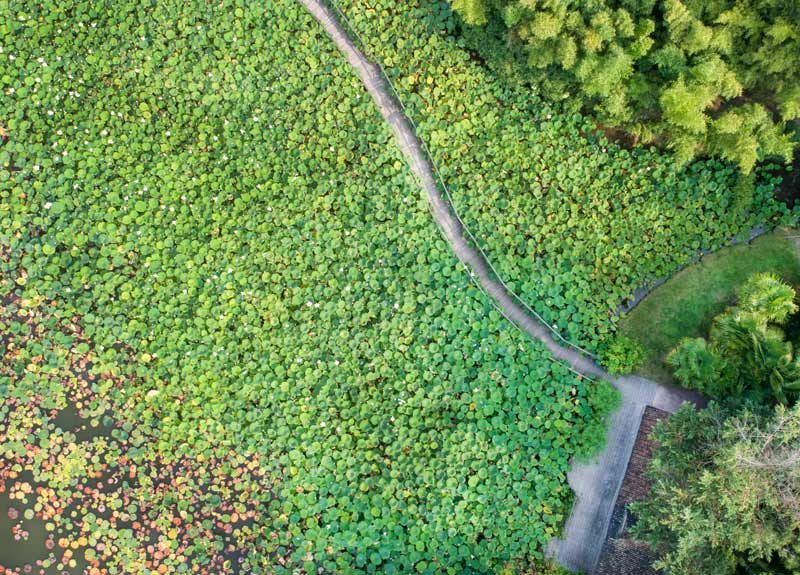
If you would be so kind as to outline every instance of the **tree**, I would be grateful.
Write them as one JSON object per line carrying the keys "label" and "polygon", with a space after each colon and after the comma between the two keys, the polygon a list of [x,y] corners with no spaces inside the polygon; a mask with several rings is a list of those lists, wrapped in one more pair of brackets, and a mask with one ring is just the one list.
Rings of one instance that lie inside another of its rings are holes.
{"label": "tree", "polygon": [[[787,0],[648,0],[637,2],[614,0],[450,0],[453,7],[469,25],[484,25],[492,18],[503,20],[511,40],[524,48],[528,60],[526,74],[553,98],[575,98],[603,124],[623,128],[645,143],[663,143],[673,149],[679,161],[687,161],[699,154],[710,154],[737,163],[746,174],[765,158],[781,158],[790,162],[794,146],[788,123],[800,115],[800,4]],[[495,43],[480,42],[483,50]]]}
{"label": "tree", "polygon": [[709,347],[708,342],[702,338],[688,338],[683,340],[677,348],[670,353],[668,361],[675,369],[674,374],[677,380],[687,387],[693,388],[712,397],[718,397],[722,395],[726,384],[722,377],[725,363],[721,356]]}
{"label": "tree", "polygon": [[800,393],[800,360],[795,357],[792,343],[785,340],[785,334],[778,326],[784,324],[791,314],[797,311],[794,290],[773,274],[763,273],[750,277],[740,289],[738,305],[730,308],[714,320],[708,340],[701,338],[686,338],[667,356],[667,361],[674,369],[675,378],[682,384],[717,398],[731,397],[739,398],[746,394],[755,399],[763,399],[767,394],[780,403],[788,403],[791,397]]}
{"label": "tree", "polygon": [[793,314],[798,310],[798,306],[794,303],[795,293],[791,286],[784,283],[773,273],[763,273],[752,276],[742,287],[739,294],[739,307],[749,312],[757,313],[766,322],[782,324]]}
{"label": "tree", "polygon": [[659,447],[648,472],[655,483],[647,499],[631,507],[638,520],[632,531],[634,536],[648,542],[662,557],[655,566],[673,575],[800,574],[800,406],[789,409],[779,405],[773,414],[749,410],[733,416],[713,402],[706,410],[698,411],[690,407],[684,408],[654,430]]}
{"label": "tree", "polygon": [[469,22],[475,24],[482,25],[486,23],[486,8],[484,0],[452,0],[453,9],[457,11]]}

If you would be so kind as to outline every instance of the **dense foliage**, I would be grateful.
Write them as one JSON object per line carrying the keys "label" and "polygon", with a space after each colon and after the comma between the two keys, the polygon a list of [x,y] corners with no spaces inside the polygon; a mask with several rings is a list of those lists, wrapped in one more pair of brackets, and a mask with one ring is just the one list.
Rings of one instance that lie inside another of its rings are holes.
{"label": "dense foliage", "polygon": [[654,485],[648,500],[633,506],[638,519],[633,532],[648,542],[663,555],[657,566],[672,575],[791,575],[800,573],[800,405],[790,410],[780,407],[770,416],[745,411],[733,417],[713,403],[701,412],[687,406],[658,427],[654,433],[660,445],[650,470]]}
{"label": "dense foliage", "polygon": [[[510,327],[474,286],[440,237],[382,122],[353,74],[316,25],[293,0],[255,4],[232,0],[199,7],[182,2],[32,4],[12,12],[0,3],[0,123],[0,243],[7,248],[0,264],[0,294],[17,301],[52,302],[47,329],[74,318],[91,347],[90,372],[101,382],[124,376],[124,386],[91,385],[105,402],[142,436],[126,454],[141,463],[129,471],[147,486],[148,462],[162,461],[179,470],[185,461],[208,461],[211,468],[193,471],[189,488],[197,496],[203,515],[181,508],[176,516],[203,529],[187,532],[197,544],[158,550],[167,558],[179,548],[186,570],[217,573],[229,570],[206,551],[228,541],[208,535],[207,517],[231,516],[225,492],[216,493],[213,478],[249,461],[246,483],[256,523],[240,531],[246,543],[241,567],[249,572],[465,572],[498,570],[508,560],[537,554],[561,525],[572,498],[565,478],[571,456],[584,454],[601,439],[609,389],[576,376]],[[35,371],[22,373],[10,366],[19,376],[1,380],[3,395],[34,397],[43,391]],[[53,422],[40,413],[21,425],[20,443],[41,449]],[[89,445],[63,433],[68,453],[86,453],[104,465],[128,447]],[[93,541],[113,549],[132,536],[124,523],[107,522],[92,532]],[[178,503],[187,495],[166,480],[161,491],[135,493]],[[124,568],[140,574],[141,564],[121,553]],[[158,533],[166,527],[148,501]],[[465,64],[441,44],[447,61]],[[3,450],[4,458],[20,457],[16,447]],[[468,67],[453,76],[476,73]]]}
{"label": "dense foliage", "polygon": [[642,363],[645,357],[645,352],[642,346],[630,337],[620,334],[611,339],[601,351],[603,360],[603,365],[610,374],[623,374],[631,372]]}
{"label": "dense foliage", "polygon": [[772,273],[762,273],[750,277],[741,287],[737,304],[715,318],[708,338],[685,338],[668,356],[667,361],[674,369],[676,379],[685,386],[697,389],[713,397],[740,399],[745,396],[761,401],[768,397],[783,403],[800,393],[800,358],[795,356],[793,345],[780,328],[797,309],[794,290]]}
{"label": "dense foliage", "polygon": [[674,273],[701,249],[716,249],[761,223],[771,224],[788,219],[785,207],[771,199],[775,181],[765,177],[750,183],[739,179],[731,166],[715,161],[697,162],[684,169],[676,167],[672,158],[640,148],[628,152],[592,134],[592,126],[584,119],[499,79],[494,73],[471,61],[462,39],[455,36],[456,24],[446,2],[338,1],[350,22],[393,80],[411,118],[415,120],[454,198],[455,205],[501,275],[533,308],[570,340],[595,347],[615,330],[617,306],[643,284]]}
{"label": "dense foliage", "polygon": [[665,142],[682,162],[704,152],[736,163],[748,173],[758,161],[774,156],[790,162],[794,145],[789,125],[800,112],[800,4],[783,0],[649,0],[641,3],[618,0],[562,0],[547,2],[524,0],[450,0],[454,8],[471,24],[485,24],[490,17],[498,18],[507,26],[511,40],[524,50],[528,77],[552,98],[578,100],[604,125],[624,128],[642,142]]}

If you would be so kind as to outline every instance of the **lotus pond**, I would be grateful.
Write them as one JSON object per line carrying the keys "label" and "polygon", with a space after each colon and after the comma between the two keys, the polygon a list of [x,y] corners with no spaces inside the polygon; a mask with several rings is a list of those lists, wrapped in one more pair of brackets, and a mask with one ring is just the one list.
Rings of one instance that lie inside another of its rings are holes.
{"label": "lotus pond", "polygon": [[[565,476],[572,456],[585,456],[604,441],[604,417],[616,399],[607,385],[576,376],[506,322],[447,249],[388,132],[357,79],[314,21],[294,2],[56,2],[47,0],[20,6],[0,5],[0,332],[2,336],[0,446],[2,537],[14,537],[14,556],[0,549],[0,564],[7,572],[60,573],[486,573],[537,558],[568,515],[572,498]],[[581,139],[579,121],[559,108],[535,111],[539,102],[501,91],[485,70],[469,60],[455,39],[455,22],[441,4],[345,4],[365,33],[393,31],[397,54],[382,53],[388,65],[404,74],[402,89],[460,203],[508,278],[527,295],[548,293],[535,304],[569,333],[591,341],[612,330],[605,309],[624,292],[600,282],[578,298],[564,286],[591,283],[598,257],[615,263],[613,251],[588,252],[589,235],[559,256],[552,239],[589,221],[574,187],[547,185],[551,208],[563,190],[571,216],[534,210],[533,192],[522,208],[499,196],[498,177],[514,188],[528,186],[541,166],[514,164],[536,140],[550,162],[565,157],[615,172],[637,173],[658,158],[634,156],[609,168],[597,140]],[[760,188],[739,219],[719,213],[720,226],[709,232],[706,199],[694,193],[664,220],[691,230],[681,246],[704,245],[757,217],[782,218]],[[724,191],[732,175],[724,167],[702,166],[687,172],[662,171],[665,178]],[[505,245],[515,223],[548,236],[525,238],[522,252]],[[619,271],[625,287],[645,272]],[[500,136],[490,146],[486,132],[506,126]],[[574,250],[584,250],[588,268],[579,268]],[[605,221],[621,221],[621,210],[610,208]],[[630,266],[647,259],[632,251]]]}
{"label": "lotus pond", "polygon": [[[261,7],[235,2],[201,9],[185,3],[35,5],[0,21],[3,137],[0,177],[0,225],[4,350],[0,384],[7,399],[0,428],[5,490],[25,494],[18,511],[44,523],[47,546],[34,569],[79,569],[84,560],[90,573],[361,572],[481,572],[497,570],[510,561],[540,556],[545,543],[558,531],[572,501],[566,478],[570,460],[602,442],[608,387],[576,377],[509,326],[451,255],[379,117],[347,65],[298,3],[287,1]],[[107,428],[92,438],[58,426],[59,415],[72,406],[87,426]],[[42,537],[23,523],[29,541]]]}

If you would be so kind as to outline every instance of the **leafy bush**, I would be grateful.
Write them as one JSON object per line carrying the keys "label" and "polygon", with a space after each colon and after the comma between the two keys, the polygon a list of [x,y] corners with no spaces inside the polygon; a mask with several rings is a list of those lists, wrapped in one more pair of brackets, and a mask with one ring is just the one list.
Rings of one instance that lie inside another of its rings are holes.
{"label": "leafy bush", "polygon": [[473,62],[463,40],[455,36],[457,25],[446,3],[345,0],[338,3],[377,59],[384,64],[421,136],[426,141],[452,195],[456,207],[502,277],[539,314],[569,340],[594,350],[616,330],[618,306],[649,281],[671,275],[703,249],[714,251],[763,222],[770,226],[792,219],[786,208],[772,198],[775,181],[764,173],[752,179],[752,193],[741,199],[732,191],[742,180],[731,165],[717,161],[695,162],[683,168],[676,167],[673,157],[640,147],[628,152],[594,134],[592,124],[576,113],[545,101],[528,89],[498,80],[498,73]]}
{"label": "leafy bush", "polygon": [[612,374],[625,374],[631,372],[645,360],[646,353],[643,347],[637,342],[631,338],[622,334],[618,334],[612,338],[604,347],[602,351],[601,361],[604,367]]}
{"label": "leafy bush", "polygon": [[[739,0],[711,3],[694,0],[671,0],[632,3],[619,0],[533,3],[526,0],[451,0],[452,6],[471,24],[485,24],[490,16],[503,21],[509,30],[507,35],[525,51],[527,76],[554,99],[575,99],[594,113],[601,125],[623,127],[644,143],[665,142],[682,162],[704,152],[734,162],[748,173],[757,161],[776,156],[790,162],[795,145],[789,128],[792,120],[800,116],[800,13],[796,7],[780,0]],[[480,48],[493,44],[481,40],[484,34],[477,33]]]}
{"label": "leafy bush", "polygon": [[[439,234],[381,119],[351,69],[298,2],[251,4],[232,0],[199,8],[183,2],[119,3],[111,11],[96,3],[32,3],[0,21],[1,75],[0,121],[7,136],[0,149],[0,244],[8,248],[0,260],[0,296],[53,300],[53,319],[69,323],[76,317],[95,350],[92,365],[98,374],[115,373],[126,384],[107,390],[110,408],[155,433],[136,447],[169,461],[252,461],[263,481],[245,495],[259,515],[257,527],[231,536],[254,535],[240,567],[208,565],[218,525],[207,520],[184,555],[187,568],[207,572],[381,572],[462,573],[495,571],[512,558],[537,557],[569,511],[571,496],[566,480],[569,462],[601,417],[592,405],[594,386],[553,361],[546,349],[517,333],[474,286]],[[203,516],[225,516],[230,502],[244,494],[208,478],[234,472],[222,462],[191,478],[198,490],[221,484],[208,498]],[[108,551],[131,536],[125,525],[103,525],[97,536]],[[44,380],[28,371],[9,393],[24,398]],[[184,493],[167,485],[164,492],[141,490],[167,504],[183,505]],[[120,551],[120,571],[139,573],[147,569]],[[151,485],[143,467],[135,477]]]}
{"label": "leafy bush", "polygon": [[597,383],[590,398],[590,404],[596,415],[596,419],[585,428],[581,435],[581,439],[578,443],[579,447],[575,454],[578,460],[585,461],[602,451],[606,443],[606,418],[621,405],[622,395],[614,386],[607,382],[603,381]]}

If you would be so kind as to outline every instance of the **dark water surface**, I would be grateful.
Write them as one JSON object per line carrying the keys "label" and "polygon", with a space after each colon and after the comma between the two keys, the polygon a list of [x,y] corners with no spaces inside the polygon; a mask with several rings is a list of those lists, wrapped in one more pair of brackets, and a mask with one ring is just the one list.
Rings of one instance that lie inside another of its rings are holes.
{"label": "dark water surface", "polygon": [[[19,474],[15,479],[5,479],[4,491],[0,495],[0,567],[11,573],[30,573],[36,575],[77,575],[85,573],[88,565],[83,556],[84,550],[80,548],[73,551],[74,566],[61,567],[54,561],[45,569],[41,564],[53,556],[48,547],[49,538],[51,547],[56,545],[57,538],[46,530],[46,522],[30,514],[36,498],[36,493],[29,494],[27,503],[11,497],[10,487],[15,484],[28,483],[35,492],[36,484],[32,473],[26,471]],[[57,413],[52,423],[63,431],[74,434],[76,442],[90,441],[96,437],[110,434],[111,428],[101,425],[93,427],[88,419],[82,418],[75,407],[70,405]],[[30,519],[26,518],[25,510],[29,510]],[[64,549],[57,549],[59,557]]]}

